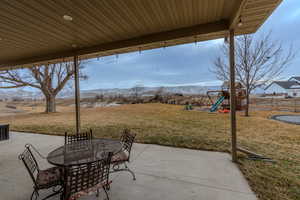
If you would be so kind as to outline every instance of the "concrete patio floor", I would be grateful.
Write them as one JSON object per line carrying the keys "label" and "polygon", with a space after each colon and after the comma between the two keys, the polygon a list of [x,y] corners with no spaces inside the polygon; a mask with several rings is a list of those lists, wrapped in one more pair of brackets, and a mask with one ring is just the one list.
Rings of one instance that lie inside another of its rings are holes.
{"label": "concrete patio floor", "polygon": [[[110,195],[111,200],[182,200],[256,200],[256,197],[249,187],[248,184],[236,165],[231,162],[230,154],[222,153],[192,150],[144,144],[134,144],[133,149],[131,168],[135,171],[137,180],[133,181],[131,175],[126,172],[112,175],[113,182],[111,186]],[[34,145],[45,155],[59,146],[63,145],[63,137],[23,133],[11,133],[11,139],[8,141],[0,141],[0,200],[29,200],[32,190],[32,182],[23,164],[18,160],[18,156],[24,149],[25,143],[30,143]],[[98,198],[94,195],[81,198],[84,199],[104,199],[103,191]],[[46,160],[38,159],[41,163],[41,168],[49,166]],[[54,200],[59,200],[58,196],[51,198]]]}

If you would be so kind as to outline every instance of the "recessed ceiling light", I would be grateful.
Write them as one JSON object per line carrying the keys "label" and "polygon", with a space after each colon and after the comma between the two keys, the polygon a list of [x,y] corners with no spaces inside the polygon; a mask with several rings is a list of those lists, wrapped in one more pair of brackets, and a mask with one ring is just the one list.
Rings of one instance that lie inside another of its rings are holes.
{"label": "recessed ceiling light", "polygon": [[2,38],[0,38],[0,41],[4,39]]}
{"label": "recessed ceiling light", "polygon": [[73,19],[71,16],[67,15],[63,15],[63,19],[67,21],[72,21]]}
{"label": "recessed ceiling light", "polygon": [[76,48],[78,46],[75,44],[70,45],[74,48]]}

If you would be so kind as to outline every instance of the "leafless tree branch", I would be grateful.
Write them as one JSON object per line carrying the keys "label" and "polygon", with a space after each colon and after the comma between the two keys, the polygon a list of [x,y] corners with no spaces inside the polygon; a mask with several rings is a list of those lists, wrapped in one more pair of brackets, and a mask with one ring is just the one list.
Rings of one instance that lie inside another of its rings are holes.
{"label": "leafless tree branch", "polygon": [[[46,101],[46,112],[56,112],[55,103],[55,99],[58,93],[65,87],[69,80],[73,78],[74,72],[73,62],[62,62],[64,63],[51,64],[47,64],[40,66],[33,66],[30,68],[26,68],[22,70],[8,70],[0,72],[0,81],[1,85],[0,88],[11,88],[28,87],[32,87],[41,90],[45,97]],[[88,77],[81,72],[80,71],[80,79],[85,79]],[[80,69],[84,68],[82,60],[81,62],[79,62]]]}
{"label": "leafless tree branch", "polygon": [[[274,40],[271,39],[271,31],[267,34],[256,37],[253,35],[243,35],[235,38],[235,59],[236,81],[240,82],[246,90],[247,104],[245,114],[248,117],[249,97],[250,93],[256,88],[262,86],[278,77],[294,59],[296,54],[292,45],[291,45],[287,51],[283,46],[280,41]],[[229,81],[230,76],[229,73],[229,48],[228,44],[225,44],[220,47],[220,54],[213,61],[213,66],[210,70],[215,74],[217,79],[224,81]]]}

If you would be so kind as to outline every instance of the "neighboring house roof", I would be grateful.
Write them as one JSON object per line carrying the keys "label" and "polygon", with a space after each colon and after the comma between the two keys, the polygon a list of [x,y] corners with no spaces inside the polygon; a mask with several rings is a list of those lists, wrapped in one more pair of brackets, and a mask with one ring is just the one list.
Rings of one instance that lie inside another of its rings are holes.
{"label": "neighboring house roof", "polygon": [[271,83],[271,84],[264,89],[267,90],[272,84],[276,84],[285,89],[289,89],[293,88],[291,87],[296,85],[300,87],[300,84],[298,82],[294,81],[275,81]]}
{"label": "neighboring house roof", "polygon": [[288,80],[294,79],[298,81],[300,81],[300,76],[294,76],[292,77]]}
{"label": "neighboring house roof", "polygon": [[300,84],[296,84],[298,85],[293,85],[289,88],[292,89],[300,89]]}

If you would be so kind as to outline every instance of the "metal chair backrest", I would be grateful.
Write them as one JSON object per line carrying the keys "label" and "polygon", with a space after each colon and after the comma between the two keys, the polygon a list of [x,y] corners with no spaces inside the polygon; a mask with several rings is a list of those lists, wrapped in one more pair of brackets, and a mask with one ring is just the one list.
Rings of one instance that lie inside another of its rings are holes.
{"label": "metal chair backrest", "polygon": [[101,183],[102,184],[109,184],[109,180],[110,164],[112,155],[111,151],[110,153],[105,153],[102,160],[80,165],[72,166],[66,168],[65,172],[64,195],[65,199],[68,199],[73,196],[81,192],[86,193],[90,192],[93,188],[98,187],[96,186],[102,187]]}
{"label": "metal chair backrest", "polygon": [[93,137],[92,131],[90,128],[90,132],[86,132],[75,134],[68,135],[66,131],[65,134],[65,144],[69,144],[79,141],[87,140],[91,140]]}
{"label": "metal chair backrest", "polygon": [[30,175],[31,178],[34,183],[35,187],[37,187],[36,178],[37,174],[39,171],[40,170],[37,162],[31,150],[30,149],[30,145],[25,145],[25,149],[23,153],[19,155],[19,159],[22,160],[27,170]]}
{"label": "metal chair backrest", "polygon": [[136,135],[137,134],[132,134],[129,129],[124,129],[123,134],[121,136],[122,147],[123,151],[127,152],[128,156],[128,160],[129,159],[133,143],[135,139]]}
{"label": "metal chair backrest", "polygon": [[7,124],[5,125],[0,125],[0,140],[5,140],[9,139],[9,125]]}

